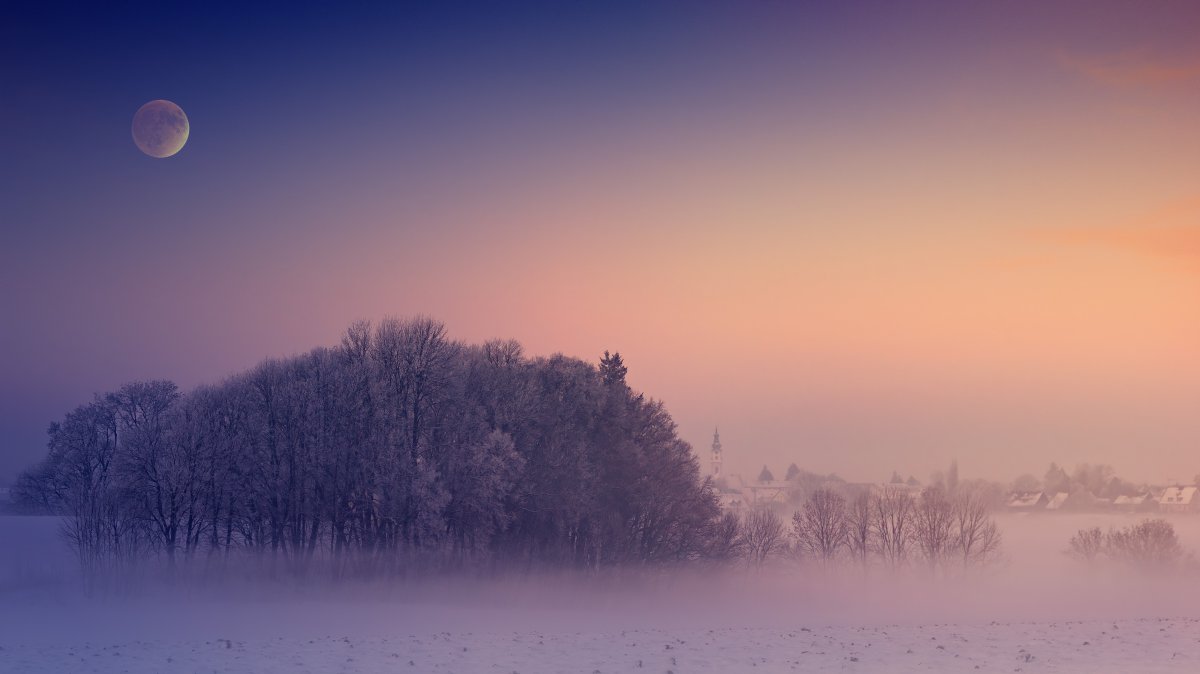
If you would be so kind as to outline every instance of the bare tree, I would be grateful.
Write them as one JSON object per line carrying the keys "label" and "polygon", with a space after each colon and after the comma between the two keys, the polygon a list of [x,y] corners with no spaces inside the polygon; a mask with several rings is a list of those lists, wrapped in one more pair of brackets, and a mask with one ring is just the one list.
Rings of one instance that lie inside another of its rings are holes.
{"label": "bare tree", "polygon": [[741,521],[735,513],[725,512],[722,516],[713,522],[709,532],[706,558],[719,563],[727,563],[739,558],[745,553],[744,542],[741,532]]}
{"label": "bare tree", "polygon": [[975,489],[962,489],[953,496],[952,548],[957,552],[964,568],[974,566],[982,565],[992,561],[999,555],[1001,542],[999,530],[991,515],[987,497]]}
{"label": "bare tree", "polygon": [[845,543],[849,532],[845,499],[840,495],[828,489],[818,489],[808,499],[801,510],[793,514],[793,528],[801,549],[821,561],[826,566],[835,557]]}
{"label": "bare tree", "polygon": [[754,509],[745,516],[741,526],[741,543],[745,550],[747,558],[752,565],[760,568],[770,557],[780,554],[786,547],[785,527],[781,519],[773,511],[765,509]]}
{"label": "bare tree", "polygon": [[873,499],[874,508],[872,529],[879,554],[886,564],[894,570],[907,563],[910,543],[913,537],[913,499],[907,491],[897,487],[888,487],[884,488],[877,498]]}
{"label": "bare tree", "polygon": [[872,541],[874,498],[870,492],[864,490],[849,501],[846,511],[846,523],[847,527],[846,546],[852,560],[858,563],[864,570],[868,567]]}
{"label": "bare tree", "polygon": [[1086,529],[1080,529],[1070,540],[1066,553],[1073,558],[1091,564],[1100,557],[1104,550],[1104,534],[1098,526]]}
{"label": "bare tree", "polygon": [[913,514],[913,526],[914,539],[928,567],[933,570],[944,563],[953,546],[954,506],[941,488],[933,487],[924,490],[917,502]]}
{"label": "bare tree", "polygon": [[1168,570],[1178,565],[1185,556],[1173,526],[1168,521],[1161,519],[1148,519],[1136,525],[1109,532],[1106,539],[1106,553],[1114,560],[1125,563],[1144,571],[1161,571]]}

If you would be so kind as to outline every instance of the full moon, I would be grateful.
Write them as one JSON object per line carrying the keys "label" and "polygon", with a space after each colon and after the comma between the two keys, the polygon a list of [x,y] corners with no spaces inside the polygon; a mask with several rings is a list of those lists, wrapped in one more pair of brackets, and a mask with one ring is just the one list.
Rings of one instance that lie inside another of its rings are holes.
{"label": "full moon", "polygon": [[187,117],[181,108],[173,102],[159,99],[151,101],[143,105],[134,115],[132,126],[132,134],[134,142],[143,153],[156,158],[166,158],[178,153],[188,140],[190,127]]}

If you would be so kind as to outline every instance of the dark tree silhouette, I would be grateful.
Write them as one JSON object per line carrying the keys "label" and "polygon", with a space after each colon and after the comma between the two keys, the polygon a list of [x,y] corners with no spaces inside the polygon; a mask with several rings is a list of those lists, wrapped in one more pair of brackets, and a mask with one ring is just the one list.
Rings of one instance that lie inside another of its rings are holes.
{"label": "dark tree silhouette", "polygon": [[338,346],[265,362],[220,384],[182,393],[171,382],[134,382],[73,411],[51,427],[48,457],[18,480],[21,497],[67,516],[67,534],[85,568],[93,571],[145,556],[159,556],[170,564],[202,555],[210,560],[240,549],[301,569],[316,559],[327,560],[335,571],[387,572],[488,560],[584,567],[682,562],[717,551],[728,556],[740,551],[737,524],[720,518],[715,495],[663,404],[630,390],[620,354],[606,354],[599,367],[564,355],[529,360],[515,341],[495,341],[476,347],[450,340],[441,322],[422,317],[351,325]]}

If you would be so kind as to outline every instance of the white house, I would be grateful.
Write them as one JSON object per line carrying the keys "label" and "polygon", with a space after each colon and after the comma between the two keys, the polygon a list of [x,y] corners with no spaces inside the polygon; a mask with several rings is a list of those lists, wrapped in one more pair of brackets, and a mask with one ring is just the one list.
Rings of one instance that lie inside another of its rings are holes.
{"label": "white house", "polygon": [[1196,496],[1199,489],[1195,486],[1175,486],[1166,488],[1159,500],[1159,507],[1162,512],[1180,512],[1185,513],[1196,512],[1200,501]]}

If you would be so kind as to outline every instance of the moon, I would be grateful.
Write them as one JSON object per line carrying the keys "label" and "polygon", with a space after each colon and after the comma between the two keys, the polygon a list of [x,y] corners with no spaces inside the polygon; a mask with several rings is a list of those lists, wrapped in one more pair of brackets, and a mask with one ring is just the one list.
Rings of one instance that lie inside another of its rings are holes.
{"label": "moon", "polygon": [[159,99],[144,104],[134,115],[132,126],[132,137],[138,148],[147,155],[157,158],[167,158],[179,152],[188,140],[190,128],[188,118],[180,107],[171,101]]}

